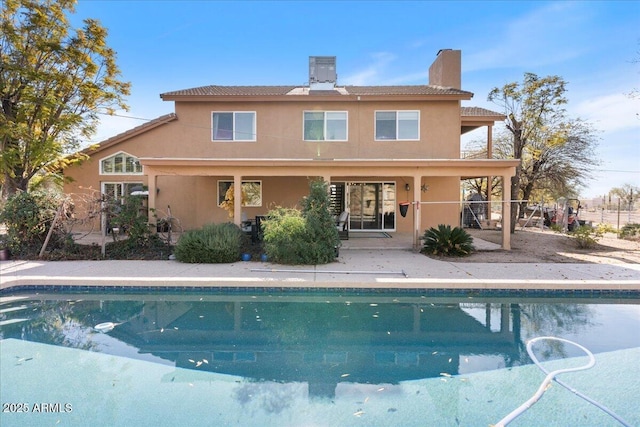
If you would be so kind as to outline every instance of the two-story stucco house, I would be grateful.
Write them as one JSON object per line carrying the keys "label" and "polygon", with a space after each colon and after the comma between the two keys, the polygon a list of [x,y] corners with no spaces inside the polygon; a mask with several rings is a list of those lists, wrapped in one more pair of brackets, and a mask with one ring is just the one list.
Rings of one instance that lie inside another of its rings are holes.
{"label": "two-story stucco house", "polygon": [[[509,182],[514,173],[517,160],[461,159],[461,134],[480,127],[487,127],[487,142],[490,148],[492,125],[503,118],[500,114],[479,108],[462,107],[461,102],[472,98],[472,93],[461,89],[461,51],[441,50],[430,68],[428,84],[401,86],[337,86],[335,57],[309,57],[309,86],[205,86],[160,94],[162,100],[175,102],[175,111],[103,142],[97,148],[87,152],[89,160],[64,171],[73,180],[65,185],[65,193],[80,193],[89,188],[117,197],[142,184],[148,187],[148,207],[162,209],[168,206],[185,229],[197,228],[207,223],[229,221],[230,217],[221,204],[229,187],[233,185],[234,200],[244,200],[235,204],[231,219],[240,225],[242,219],[263,215],[276,206],[295,206],[308,191],[309,180],[320,178],[330,183],[335,213],[349,212],[348,225],[351,233],[366,230],[413,233],[416,240],[426,228],[440,224],[458,225],[460,221],[460,179],[472,177],[502,177],[504,201],[510,199]],[[503,203],[503,247],[509,248],[509,203]],[[405,216],[399,214],[399,203],[409,201],[411,205]]]}

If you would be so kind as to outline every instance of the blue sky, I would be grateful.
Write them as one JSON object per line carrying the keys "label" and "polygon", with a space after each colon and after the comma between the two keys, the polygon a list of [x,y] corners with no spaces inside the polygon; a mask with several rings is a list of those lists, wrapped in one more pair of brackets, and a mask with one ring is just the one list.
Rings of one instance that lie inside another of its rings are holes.
{"label": "blue sky", "polygon": [[[602,162],[588,188],[581,190],[584,197],[600,196],[626,183],[640,186],[640,99],[631,99],[627,94],[640,88],[640,1],[588,1],[584,2],[502,1],[316,1],[102,1],[80,0],[70,21],[77,27],[84,18],[97,18],[109,31],[108,44],[116,50],[123,79],[132,83],[132,92],[128,99],[130,111],[120,113],[132,117],[151,119],[173,111],[173,103],[160,100],[159,93],[207,85],[304,85],[308,77],[308,56],[337,56],[338,84],[364,85],[427,84],[428,68],[441,48],[462,49],[462,88],[476,94],[464,106],[478,106],[500,111],[498,106],[487,101],[488,92],[494,87],[521,80],[526,71],[540,76],[559,75],[568,82],[568,112],[571,117],[589,120],[599,131],[598,156]],[[121,117],[104,117],[93,142],[97,142],[143,123],[139,120]]]}

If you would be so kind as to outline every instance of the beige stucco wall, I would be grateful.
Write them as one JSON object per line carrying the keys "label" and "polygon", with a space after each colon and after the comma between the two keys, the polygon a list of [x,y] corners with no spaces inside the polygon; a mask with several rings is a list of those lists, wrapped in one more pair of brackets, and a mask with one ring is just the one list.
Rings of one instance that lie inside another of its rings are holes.
{"label": "beige stucco wall", "polygon": [[[426,102],[362,102],[358,101],[340,102],[256,102],[246,103],[176,102],[176,111],[178,119],[138,134],[99,151],[81,165],[68,168],[64,174],[73,181],[65,185],[65,193],[85,194],[93,190],[100,191],[102,182],[141,182],[148,185],[147,176],[131,175],[99,175],[99,161],[122,151],[139,158],[327,158],[344,159],[367,158],[377,159],[420,158],[458,158],[460,125],[459,100]],[[227,213],[216,204],[218,179],[233,179],[233,176],[180,176],[169,170],[167,176],[158,176],[156,206],[158,217],[166,216],[168,205],[174,217],[180,218],[184,227],[193,228],[208,222],[228,220]],[[257,125],[257,140],[253,142],[211,142],[211,111],[256,111]],[[309,110],[348,111],[348,142],[308,142],[303,140],[303,112]],[[376,110],[420,110],[420,141],[374,141],[375,115]],[[302,178],[264,177],[249,177],[263,180],[263,206],[259,208],[246,208],[247,217],[266,213],[269,207],[276,205],[294,206],[307,191],[307,180]],[[404,219],[398,222],[398,230],[411,229],[411,225]],[[363,180],[375,178],[374,172]],[[78,216],[82,209],[79,205]]]}
{"label": "beige stucco wall", "polygon": [[[68,168],[64,174],[74,181],[65,185],[65,191],[73,195],[101,189],[101,182],[141,182],[148,186],[147,168],[144,175],[99,175],[99,161],[120,152],[147,159],[186,159],[183,165],[174,167],[166,163],[153,167],[157,190],[155,205],[158,217],[166,217],[169,205],[172,216],[178,219],[183,229],[193,229],[210,222],[231,221],[226,211],[217,205],[217,180],[233,180],[232,169],[218,171],[215,165],[188,166],[190,159],[460,159],[460,106],[458,100],[434,101],[352,101],[222,102],[176,102],[177,119],[108,143],[81,165]],[[248,219],[265,213],[275,206],[296,206],[308,190],[308,177],[298,171],[290,176],[291,166],[273,167],[273,161],[263,164],[272,170],[255,174],[243,172],[242,180],[262,180],[263,206],[242,208]],[[255,111],[257,115],[257,140],[253,142],[211,142],[211,111]],[[374,141],[375,113],[379,110],[420,110],[420,141]],[[348,142],[303,142],[303,111],[348,111]],[[403,189],[406,183],[413,185],[412,167],[407,164],[407,175],[390,172],[380,164],[368,169],[369,174],[359,175],[333,173],[333,167],[307,173],[331,177],[332,181],[391,181],[397,184],[397,202],[414,199],[413,189],[408,193]],[[421,201],[454,201],[460,198],[460,176],[436,177],[423,173],[422,183],[430,189],[420,193]],[[421,230],[443,223],[454,225],[459,223],[459,205],[449,203],[440,205],[421,205],[418,210]],[[412,208],[406,218],[396,214],[396,230],[402,232],[412,232],[415,222],[415,213]]]}
{"label": "beige stucco wall", "polygon": [[[229,216],[227,211],[218,205],[218,181],[232,181],[234,177],[226,176],[159,176],[157,185],[160,190],[157,195],[156,206],[158,217],[163,218],[168,212],[167,206],[171,206],[171,215],[179,220],[181,227],[186,230],[200,227],[208,223],[216,223],[234,221]],[[258,215],[264,215],[271,209],[277,206],[294,207],[299,207],[299,202],[304,195],[308,193],[308,179],[304,177],[258,177],[246,176],[242,180],[258,180],[262,182],[262,206],[254,207],[243,207],[242,211],[246,218],[253,218]]]}
{"label": "beige stucco wall", "polygon": [[[428,190],[422,193],[422,202],[429,202],[420,206],[421,216],[421,231],[442,224],[457,226],[460,222],[460,204],[455,204],[450,202],[459,200],[460,190],[460,179],[455,177],[427,177],[422,179],[422,184],[428,186]],[[439,202],[434,205],[430,202]]]}
{"label": "beige stucco wall", "polygon": [[[460,144],[460,124],[459,101],[411,102],[332,102],[318,103],[298,102],[208,103],[180,102],[176,103],[177,120],[166,126],[163,151],[170,157],[260,158],[459,158]],[[211,115],[212,111],[256,111],[257,133],[256,142],[211,142]],[[374,141],[375,115],[376,110],[420,110],[420,141]],[[311,142],[303,140],[303,112],[312,110],[325,111],[348,111],[348,142],[334,141]]]}

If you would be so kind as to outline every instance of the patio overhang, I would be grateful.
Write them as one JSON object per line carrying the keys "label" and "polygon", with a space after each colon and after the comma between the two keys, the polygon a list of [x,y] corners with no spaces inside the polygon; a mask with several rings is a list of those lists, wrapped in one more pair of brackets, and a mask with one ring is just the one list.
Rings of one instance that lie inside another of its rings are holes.
{"label": "patio overhang", "polygon": [[[240,199],[241,184],[243,177],[269,176],[319,177],[330,183],[332,177],[407,177],[412,178],[414,219],[414,247],[417,247],[421,230],[421,221],[418,213],[421,203],[421,183],[423,177],[455,177],[459,179],[492,176],[501,177],[503,194],[502,203],[502,247],[510,250],[510,230],[511,204],[506,201],[511,200],[510,178],[514,176],[520,160],[476,159],[329,159],[325,158],[311,159],[277,159],[183,158],[162,158],[144,157],[139,159],[144,168],[144,174],[148,176],[149,196],[149,206],[151,213],[155,207],[155,200],[157,177],[169,175],[178,176],[232,176],[235,184],[235,198]],[[234,221],[240,225],[241,205],[237,203],[234,207]],[[443,200],[442,203],[455,203],[455,200]]]}
{"label": "patio overhang", "polygon": [[272,176],[324,176],[328,174],[334,176],[360,176],[364,175],[387,176],[412,176],[422,174],[422,176],[457,176],[464,178],[487,176],[514,176],[519,160],[473,159],[328,159],[324,158],[314,159],[223,159],[201,158],[156,158],[144,157],[139,159],[147,174],[161,175],[165,173],[188,175],[208,176],[225,174],[230,175],[242,174]]}

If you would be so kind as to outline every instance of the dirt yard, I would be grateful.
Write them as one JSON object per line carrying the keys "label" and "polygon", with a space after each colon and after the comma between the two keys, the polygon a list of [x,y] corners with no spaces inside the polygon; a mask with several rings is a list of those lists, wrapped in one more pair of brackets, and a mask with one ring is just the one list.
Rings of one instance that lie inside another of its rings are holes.
{"label": "dirt yard", "polygon": [[[611,264],[640,264],[640,242],[618,239],[615,234],[607,234],[599,240],[597,245],[589,249],[579,249],[577,243],[572,237],[546,229],[542,231],[538,228],[526,228],[522,230],[518,229],[511,237],[512,250],[478,251],[467,257],[461,258],[455,262],[466,262],[539,263],[588,263]],[[473,236],[491,242],[501,244],[501,231],[487,230],[465,229]]]}

